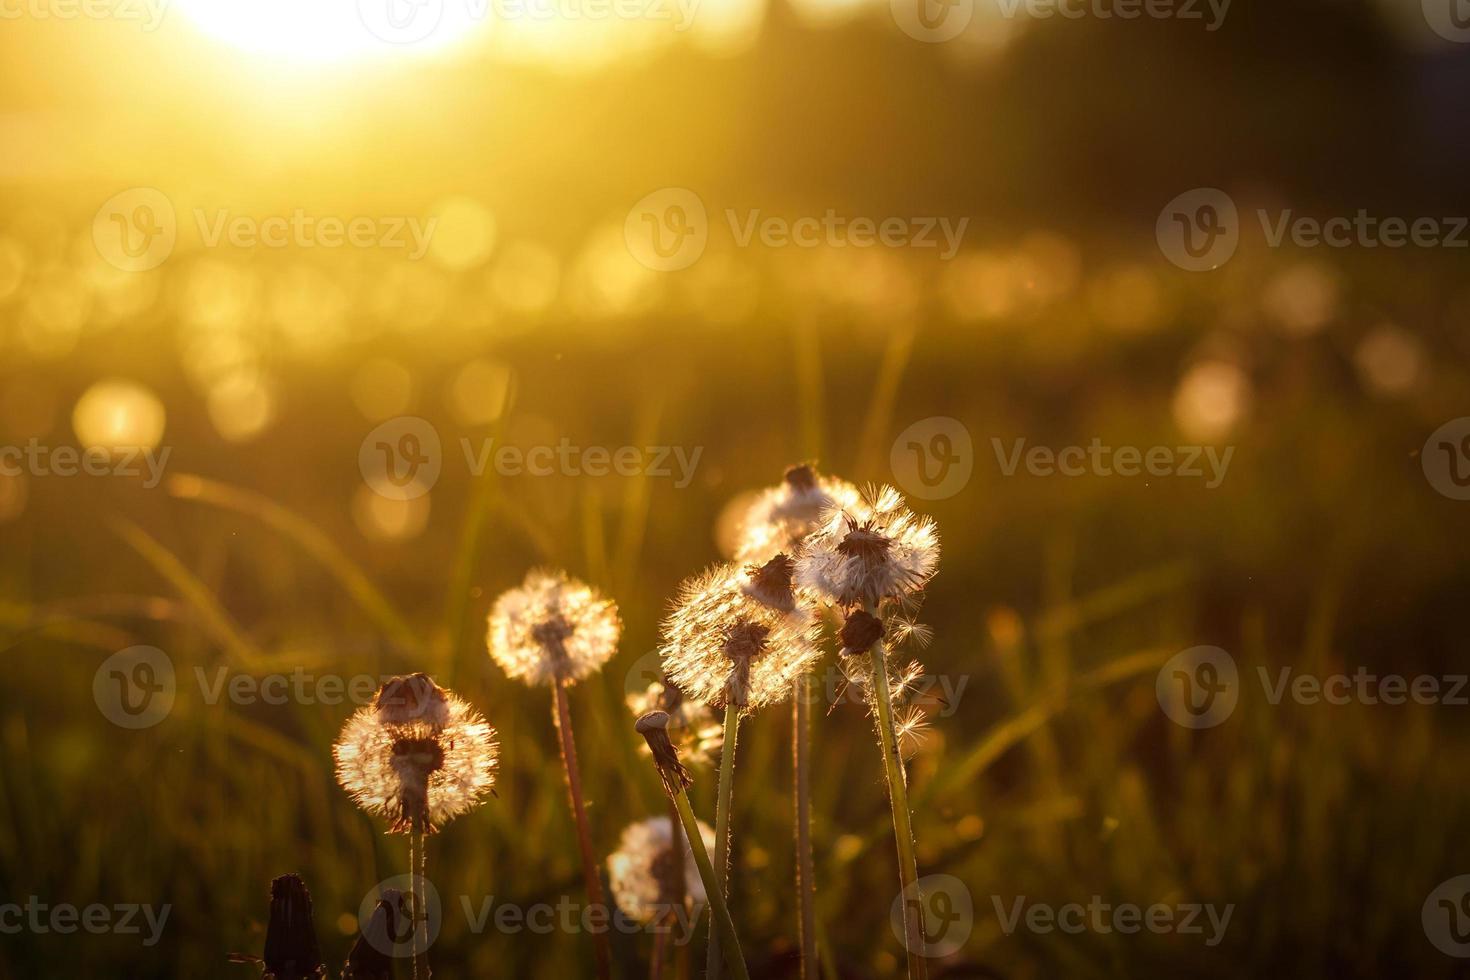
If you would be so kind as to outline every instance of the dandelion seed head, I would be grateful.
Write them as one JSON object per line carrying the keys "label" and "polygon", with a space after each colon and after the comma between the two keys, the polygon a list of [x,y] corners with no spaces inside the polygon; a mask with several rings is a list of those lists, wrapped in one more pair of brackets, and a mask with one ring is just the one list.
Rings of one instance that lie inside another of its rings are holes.
{"label": "dandelion seed head", "polygon": [[[390,820],[389,833],[407,832],[417,824],[431,832],[480,804],[493,787],[499,758],[494,729],[468,703],[420,675],[392,679],[381,688],[373,706],[361,708],[347,720],[333,748],[338,782],[364,811]],[[433,706],[434,724],[425,723],[423,715],[401,713],[404,690],[420,692],[420,706]]]}
{"label": "dandelion seed head", "polygon": [[816,621],[809,609],[792,604],[790,609],[768,605],[756,598],[751,589],[756,576],[750,567],[731,564],[715,567],[683,584],[674,609],[662,624],[663,644],[660,649],[667,675],[688,696],[709,706],[723,706],[728,698],[748,711],[782,701],[791,694],[795,679],[821,656],[815,643]]}
{"label": "dandelion seed head", "polygon": [[794,554],[808,535],[820,525],[825,512],[832,508],[843,508],[858,504],[861,495],[856,487],[842,479],[818,474],[809,463],[790,468],[780,485],[762,491],[741,520],[735,557],[737,561],[761,564],[781,553]]}
{"label": "dandelion seed head", "polygon": [[831,604],[846,607],[892,600],[901,603],[914,602],[938,569],[939,547],[937,527],[931,519],[918,516],[909,511],[901,494],[889,486],[867,492],[858,503],[828,510],[820,527],[810,534],[796,560],[795,579],[797,586]]}
{"label": "dandelion seed head", "polygon": [[[643,924],[658,923],[679,905],[681,894],[688,895],[697,911],[705,904],[707,897],[688,841],[682,831],[675,835],[670,817],[655,817],[632,824],[624,829],[618,850],[608,857],[608,865],[611,888],[618,907],[631,918]],[[683,888],[679,889],[674,848],[675,836],[683,849]],[[714,831],[701,821],[697,826],[707,849],[715,849]]]}
{"label": "dandelion seed head", "polygon": [[528,574],[522,586],[500,595],[490,613],[487,640],[490,654],[508,676],[533,686],[550,684],[558,679],[572,684],[597,671],[615,653],[622,630],[616,605],[592,588],[559,572],[535,570]]}

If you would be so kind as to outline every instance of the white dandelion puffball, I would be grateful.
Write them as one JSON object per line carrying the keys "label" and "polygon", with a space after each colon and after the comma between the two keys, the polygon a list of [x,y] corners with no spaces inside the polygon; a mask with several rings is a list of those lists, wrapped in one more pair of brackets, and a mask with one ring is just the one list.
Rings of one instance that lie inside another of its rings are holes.
{"label": "white dandelion puffball", "polygon": [[[494,786],[499,751],[494,729],[466,701],[436,685],[423,674],[389,680],[380,690],[374,705],[360,709],[347,721],[333,748],[337,780],[362,809],[390,820],[389,833],[407,832],[418,826],[430,832],[479,805]],[[428,706],[426,711],[405,710],[402,693],[411,689],[419,707]]]}
{"label": "white dandelion puffball", "polygon": [[780,553],[794,554],[808,535],[821,525],[823,515],[832,508],[851,507],[859,501],[860,493],[855,486],[838,478],[817,474],[808,464],[789,469],[780,485],[763,490],[740,520],[737,546],[734,557],[737,561],[760,564]]}
{"label": "white dandelion puffball", "polygon": [[[608,857],[608,865],[611,887],[618,908],[635,921],[646,924],[656,923],[665,918],[679,903],[680,892],[675,874],[672,823],[669,817],[656,817],[629,825],[623,832],[618,850]],[[683,850],[683,891],[691,900],[697,915],[707,898],[690,845],[680,826],[678,838]],[[715,849],[715,834],[709,826],[700,821],[697,825],[707,851]]]}
{"label": "white dandelion puffball", "polygon": [[[811,610],[795,603],[790,585],[790,561],[781,556],[761,568],[731,564],[717,566],[683,584],[675,607],[662,624],[662,656],[666,674],[687,696],[711,706],[724,706],[728,698],[750,712],[790,697],[795,680],[821,657],[815,641],[817,622]],[[770,580],[780,581],[784,569],[786,603],[762,601],[781,591]]]}
{"label": "white dandelion puffball", "polygon": [[796,561],[795,580],[799,588],[819,596],[828,603],[848,607],[891,599],[905,602],[919,594],[937,571],[940,550],[936,523],[909,511],[901,494],[889,486],[867,493],[856,505],[829,511],[821,527],[810,535]]}
{"label": "white dandelion puffball", "polygon": [[616,604],[592,588],[559,572],[536,570],[529,573],[521,587],[507,591],[498,598],[490,614],[487,639],[490,655],[508,676],[533,686],[549,685],[558,680],[570,685],[596,672],[616,651],[621,632],[621,623]]}

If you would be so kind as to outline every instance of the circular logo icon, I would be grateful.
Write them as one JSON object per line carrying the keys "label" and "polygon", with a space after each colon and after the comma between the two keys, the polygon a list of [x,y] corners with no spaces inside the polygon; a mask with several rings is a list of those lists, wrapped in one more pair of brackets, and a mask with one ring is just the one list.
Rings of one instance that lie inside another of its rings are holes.
{"label": "circular logo icon", "polygon": [[973,473],[974,455],[972,438],[966,426],[956,419],[947,417],[931,417],[912,424],[900,433],[891,448],[890,463],[896,481],[911,496],[926,500],[937,500],[952,497],[965,488]]}
{"label": "circular logo icon", "polygon": [[94,217],[92,232],[94,244],[103,259],[118,269],[128,272],[142,272],[156,268],[170,257],[177,241],[177,220],[172,202],[162,192],[153,188],[141,187],[127,190],[112,197],[101,206]]}
{"label": "circular logo icon", "polygon": [[951,955],[963,947],[972,933],[974,921],[973,899],[967,886],[956,877],[941,874],[926,876],[906,888],[895,898],[890,910],[890,925],[894,934],[907,950],[929,958],[939,958]]}
{"label": "circular logo icon", "polygon": [[445,9],[444,0],[357,0],[359,20],[373,36],[389,44],[408,45],[423,41],[437,30],[443,18]]}
{"label": "circular logo icon", "polygon": [[1422,8],[1425,19],[1431,29],[1440,37],[1455,43],[1470,43],[1470,5],[1464,0],[1422,0]]}
{"label": "circular logo icon", "polygon": [[1230,259],[1238,247],[1240,231],[1238,212],[1234,202],[1225,192],[1212,188],[1199,188],[1181,194],[1169,202],[1160,213],[1156,225],[1156,238],[1161,251],[1170,262],[1183,269],[1196,272],[1213,270]]}
{"label": "circular logo icon", "polygon": [[1447,422],[1430,435],[1421,452],[1421,464],[1425,477],[1434,489],[1444,496],[1458,500],[1470,500],[1470,417],[1462,417]]}
{"label": "circular logo icon", "polygon": [[94,675],[93,689],[94,699],[103,716],[120,727],[134,730],[152,727],[168,716],[173,706],[176,693],[175,671],[170,658],[159,648],[141,645],[128,648],[113,654],[104,661]]}
{"label": "circular logo icon", "polygon": [[431,881],[418,875],[402,874],[383,880],[363,897],[358,914],[359,927],[362,935],[372,947],[385,955],[397,958],[411,958],[415,951],[423,953],[437,940],[442,924],[442,903],[437,890]]}
{"label": "circular logo icon", "polygon": [[672,187],[657,190],[641,199],[627,214],[624,229],[625,242],[630,253],[639,263],[652,270],[664,272],[681,270],[689,267],[701,257],[707,244],[709,228],[706,210],[702,201],[694,192],[684,188]]}
{"label": "circular logo icon", "polygon": [[1470,874],[1452,877],[1437,886],[1426,899],[1421,910],[1421,920],[1426,936],[1437,949],[1449,956],[1459,958],[1470,958]]}
{"label": "circular logo icon", "polygon": [[1237,706],[1240,690],[1236,665],[1229,652],[1214,646],[1197,646],[1175,655],[1159,670],[1156,681],[1156,693],[1160,706],[1169,718],[1183,727],[1199,729],[1217,726],[1229,718]]}
{"label": "circular logo icon", "polygon": [[925,43],[940,43],[954,39],[968,27],[974,15],[974,0],[890,0],[890,9],[892,17],[901,30],[911,38]]}
{"label": "circular logo icon", "polygon": [[359,450],[359,469],[366,483],[375,493],[392,500],[403,501],[415,499],[428,493],[438,481],[442,470],[442,450],[439,435],[432,424],[420,417],[402,416],[387,421],[374,428],[364,439]]}

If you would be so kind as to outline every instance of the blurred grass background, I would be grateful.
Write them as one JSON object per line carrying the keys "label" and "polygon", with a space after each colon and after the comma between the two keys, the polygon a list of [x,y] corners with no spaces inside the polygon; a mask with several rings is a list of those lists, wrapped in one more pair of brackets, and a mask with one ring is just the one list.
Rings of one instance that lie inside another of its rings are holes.
{"label": "blurred grass background", "polygon": [[[14,152],[0,169],[0,428],[5,445],[75,443],[73,406],[101,378],[141,384],[165,410],[169,479],[153,490],[123,479],[12,477],[0,482],[0,626],[9,674],[0,699],[0,895],[173,905],[158,949],[129,936],[0,936],[0,969],[14,976],[244,976],[224,955],[259,951],[270,877],[294,869],[310,884],[328,962],[341,964],[364,892],[405,867],[405,848],[357,811],[333,783],[329,747],[350,706],[204,704],[193,670],[360,675],[427,669],[485,711],[504,743],[499,796],[431,841],[429,871],[448,907],[431,959],[441,976],[578,976],[591,970],[586,936],[469,934],[457,895],[529,905],[581,892],[545,694],[505,681],[484,656],[482,621],[492,599],[536,564],[562,565],[613,594],[627,623],[621,655],[572,697],[598,849],[611,852],[625,823],[663,811],[652,769],[636,755],[623,685],[679,581],[720,556],[715,531],[726,502],[806,458],[855,481],[890,481],[889,447],[908,424],[939,415],[963,421],[975,441],[975,477],[953,498],[914,505],[938,519],[945,553],[924,614],[937,633],[926,667],[969,683],[911,763],[922,872],[957,875],[976,897],[976,931],[943,970],[953,976],[1457,975],[1420,928],[1420,905],[1438,882],[1467,870],[1464,712],[1456,707],[1266,705],[1255,668],[1445,674],[1462,670],[1467,511],[1426,484],[1417,455],[1429,431],[1465,412],[1468,292],[1462,252],[1269,250],[1255,237],[1220,271],[1192,276],[1167,264],[1152,240],[1158,208],[1190,186],[1224,186],[1240,204],[1326,214],[1465,215],[1465,56],[1405,41],[1402,5],[1240,4],[1218,36],[1177,23],[1028,25],[954,45],[917,45],[878,8],[822,17],[780,4],[729,50],[639,45],[570,73],[553,52],[527,64],[463,57],[392,70],[315,73],[208,47],[171,20],[155,39],[124,39],[98,25],[21,24],[0,39],[9,84],[0,123]],[[176,206],[344,214],[452,213],[494,245],[411,263],[388,254],[181,248],[156,272],[120,276],[90,246],[90,219],[103,199],[140,182],[166,188]],[[886,924],[895,876],[881,770],[867,720],[844,704],[816,724],[819,911],[831,960],[844,978],[897,976],[901,950]],[[630,260],[620,234],[627,208],[661,185],[695,188],[711,210],[973,217],[962,254],[712,247],[689,271],[660,276]],[[742,730],[733,905],[758,974],[793,977],[788,715],[778,708]],[[1085,903],[1096,893],[1110,901],[1235,903],[1224,943],[1177,935],[1002,935],[990,899]],[[1234,445],[1226,481],[1003,476],[990,441],[1085,446],[1095,436],[1112,445]],[[695,479],[472,476],[461,461],[459,437],[513,443],[701,448]],[[397,508],[372,498],[357,467],[359,444],[378,422],[403,413],[430,419],[445,444],[445,473],[429,498]],[[1195,733],[1169,723],[1154,700],[1154,670],[1173,653],[1205,643],[1231,650],[1248,685],[1229,723]],[[115,729],[92,704],[92,674],[109,653],[142,642],[167,650],[180,674],[174,713],[146,732]],[[648,938],[616,938],[620,974],[641,975]],[[712,773],[700,772],[695,808],[712,820]]]}

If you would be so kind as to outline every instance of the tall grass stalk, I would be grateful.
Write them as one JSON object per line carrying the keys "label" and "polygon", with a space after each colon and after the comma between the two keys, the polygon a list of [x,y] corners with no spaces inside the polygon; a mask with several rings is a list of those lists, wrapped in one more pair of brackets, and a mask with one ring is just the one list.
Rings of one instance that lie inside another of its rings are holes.
{"label": "tall grass stalk", "polygon": [[[726,895],[725,889],[730,855],[732,793],[740,710],[736,697],[727,697],[716,809],[716,856],[714,884],[723,902]],[[720,929],[718,921],[712,918],[706,963],[706,980],[719,980],[721,973]],[[697,830],[690,830],[686,823],[686,829],[691,835],[691,846],[698,835]]]}
{"label": "tall grass stalk", "polygon": [[[553,714],[568,790],[568,797],[574,820],[589,903],[595,907],[605,906],[605,900],[601,885],[597,861],[592,846],[573,730],[564,681],[558,677],[552,685],[553,697]],[[593,938],[600,980],[609,980],[611,973],[611,954],[606,932],[595,932]]]}

